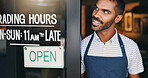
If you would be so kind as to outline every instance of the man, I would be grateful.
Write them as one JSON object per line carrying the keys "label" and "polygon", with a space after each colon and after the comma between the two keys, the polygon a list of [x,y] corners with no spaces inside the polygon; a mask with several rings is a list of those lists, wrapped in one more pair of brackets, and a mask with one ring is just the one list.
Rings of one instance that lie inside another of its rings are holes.
{"label": "man", "polygon": [[115,24],[122,20],[125,5],[123,0],[98,0],[96,4],[96,8],[94,10],[92,14],[92,26],[91,26],[94,31],[94,33],[90,35],[83,40],[82,39],[81,48],[81,78],[83,78],[85,72],[87,78],[126,78],[129,72],[129,78],[139,78],[138,72],[139,73],[140,73],[144,71],[141,55],[137,45],[134,41],[120,34],[118,34],[116,29],[115,28]]}

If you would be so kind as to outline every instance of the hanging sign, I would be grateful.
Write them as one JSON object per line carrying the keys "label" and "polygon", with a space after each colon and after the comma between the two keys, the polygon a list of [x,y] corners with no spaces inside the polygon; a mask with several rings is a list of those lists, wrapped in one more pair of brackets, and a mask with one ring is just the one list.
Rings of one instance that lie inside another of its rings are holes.
{"label": "hanging sign", "polygon": [[24,67],[40,68],[64,68],[64,57],[63,55],[64,51],[62,46],[35,46],[37,47],[33,46],[25,46],[23,47],[24,51]]}

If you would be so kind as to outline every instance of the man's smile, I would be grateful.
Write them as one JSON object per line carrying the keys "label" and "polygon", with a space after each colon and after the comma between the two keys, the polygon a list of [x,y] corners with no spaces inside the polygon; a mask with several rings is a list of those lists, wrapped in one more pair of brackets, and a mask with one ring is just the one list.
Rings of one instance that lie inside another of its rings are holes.
{"label": "man's smile", "polygon": [[104,24],[102,23],[104,22],[99,19],[93,16],[92,17],[92,24],[95,26],[102,24]]}
{"label": "man's smile", "polygon": [[92,19],[92,24],[96,26],[101,24],[101,22],[94,19]]}

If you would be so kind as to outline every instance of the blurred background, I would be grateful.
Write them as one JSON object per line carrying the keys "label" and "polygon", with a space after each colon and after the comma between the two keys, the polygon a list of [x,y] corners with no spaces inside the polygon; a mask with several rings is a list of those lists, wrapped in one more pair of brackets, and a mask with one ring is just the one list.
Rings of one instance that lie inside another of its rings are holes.
{"label": "blurred background", "polygon": [[[116,25],[117,31],[122,34],[132,39],[138,44],[140,51],[141,52],[144,64],[145,71],[144,72],[140,74],[140,78],[148,78],[148,7],[147,9],[148,5],[148,0],[125,0],[125,11],[124,16],[122,20],[122,21],[117,24]],[[81,13],[81,33],[82,39],[87,36],[91,34],[92,33],[93,33],[92,29],[91,28],[91,17],[93,9],[93,8],[95,5],[97,1],[98,0],[82,0]]]}

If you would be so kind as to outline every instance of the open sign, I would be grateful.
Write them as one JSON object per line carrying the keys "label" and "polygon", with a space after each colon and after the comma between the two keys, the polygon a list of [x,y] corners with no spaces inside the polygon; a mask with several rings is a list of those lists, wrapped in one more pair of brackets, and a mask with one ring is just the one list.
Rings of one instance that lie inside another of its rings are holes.
{"label": "open sign", "polygon": [[36,47],[30,46],[24,46],[24,67],[43,68],[64,68],[64,60],[63,47],[59,46],[34,46]]}

